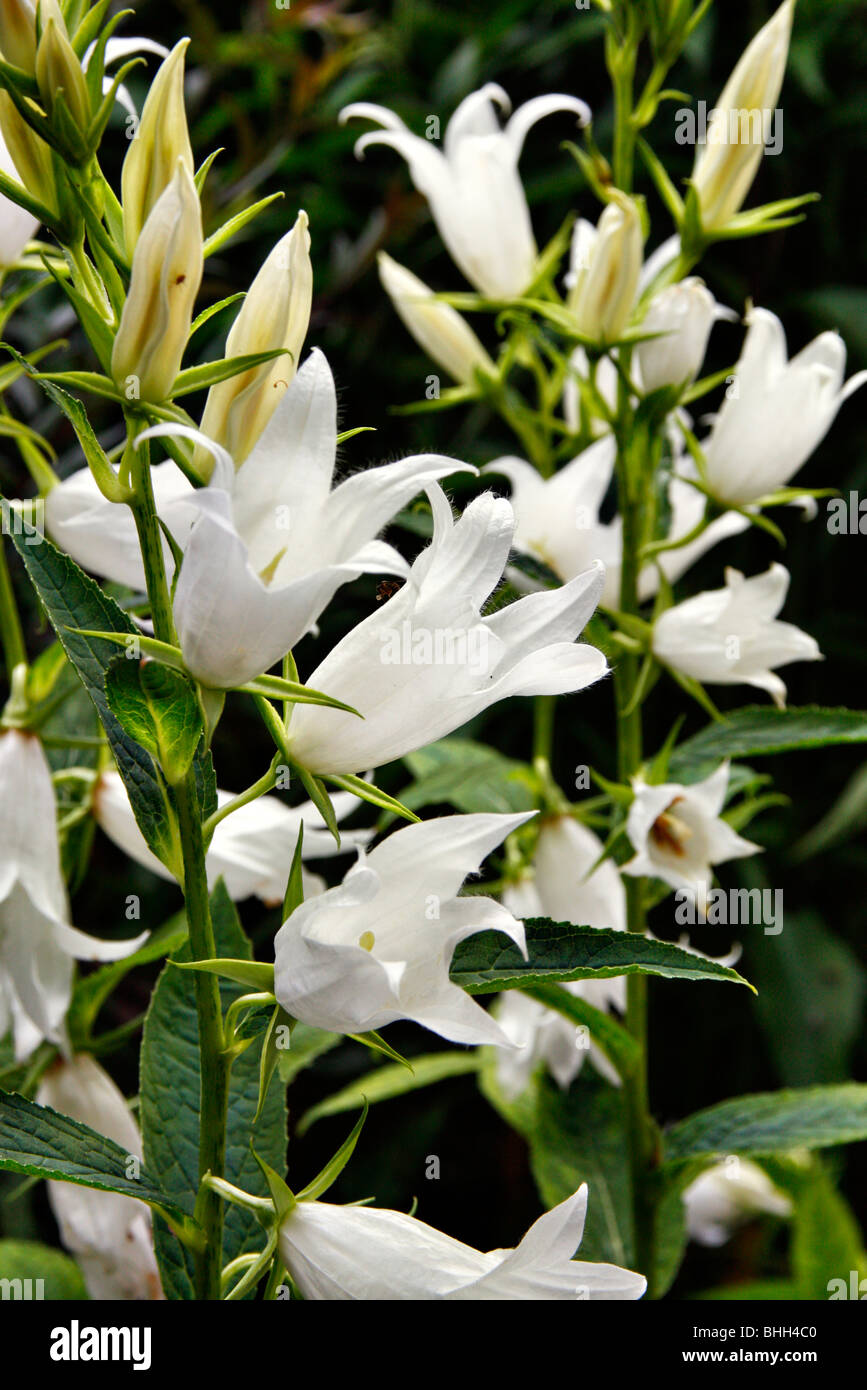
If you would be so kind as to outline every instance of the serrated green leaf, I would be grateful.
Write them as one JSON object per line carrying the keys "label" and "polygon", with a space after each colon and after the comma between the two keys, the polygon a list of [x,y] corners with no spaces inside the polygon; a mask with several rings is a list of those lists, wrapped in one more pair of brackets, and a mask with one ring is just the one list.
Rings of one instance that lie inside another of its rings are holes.
{"label": "serrated green leaf", "polygon": [[605,978],[634,973],[657,975],[672,979],[717,980],[749,985],[736,971],[716,961],[700,957],[677,946],[632,933],[554,922],[544,918],[525,919],[528,959],[501,932],[483,931],[460,943],[454,952],[450,973],[452,981],[473,994],[573,980]]}
{"label": "serrated green leaf", "polygon": [[447,738],[409,755],[404,759],[416,781],[401,793],[404,805],[414,811],[428,805],[446,803],[465,813],[481,812],[506,813],[532,809],[535,803],[526,765],[505,757],[495,750],[467,739]]}
{"label": "serrated green leaf", "polygon": [[135,661],[119,655],[111,664],[105,675],[106,695],[110,708],[125,730],[158,762],[169,785],[174,785],[187,774],[203,734],[203,721],[195,690],[188,677],[153,659]]}
{"label": "serrated green leaf", "polygon": [[89,1038],[100,1009],[117,984],[130,970],[163,957],[180,948],[187,938],[188,928],[185,913],[181,912],[171,918],[150,935],[146,943],[134,953],[118,961],[106,964],[77,980],[67,1018],[67,1023],[73,1047]]}
{"label": "serrated green leaf", "polygon": [[[165,1176],[166,1187],[177,1199],[192,1202],[198,1189],[198,1162],[200,1079],[198,1028],[194,975],[167,964],[158,982],[145,1025],[141,1053],[141,1122],[146,1163]],[[268,1196],[267,1183],[250,1149],[251,1142],[267,1163],[280,1174],[285,1173],[286,1143],[286,1112],[282,1088],[272,1085],[257,1125],[252,1125],[259,1094],[259,1046],[254,1043],[235,1059],[230,1075],[225,1179],[253,1195]],[[193,1298],[192,1264],[187,1252],[158,1219],[155,1223],[155,1247],[167,1299]],[[221,880],[211,894],[211,911],[216,947],[241,959],[250,959],[252,950]],[[226,1209],[223,1263],[262,1245],[262,1230],[252,1212],[233,1205]],[[234,984],[221,984],[223,1010],[244,991]],[[189,958],[188,945],[177,954]]]}
{"label": "serrated green leaf", "polygon": [[128,1177],[130,1155],[121,1146],[82,1123],[14,1093],[0,1092],[0,1168],[12,1171],[118,1193],[141,1200],[179,1219],[192,1213],[193,1205],[158,1184],[147,1172],[140,1169],[138,1178]]}
{"label": "serrated green leaf", "polygon": [[764,756],[787,751],[867,742],[867,713],[840,708],[828,709],[812,706],[782,710],[760,706],[749,706],[728,714],[720,722],[710,725],[676,749],[670,761],[669,772],[672,780],[688,783],[700,780],[709,775],[724,758]]}
{"label": "serrated green leaf", "polygon": [[867,1138],[867,1085],[848,1083],[843,1085],[821,1086],[742,1096],[699,1112],[673,1126],[665,1136],[664,1158],[666,1167],[700,1156],[726,1156],[730,1154],[777,1154],[800,1148],[815,1149],[853,1142]]}

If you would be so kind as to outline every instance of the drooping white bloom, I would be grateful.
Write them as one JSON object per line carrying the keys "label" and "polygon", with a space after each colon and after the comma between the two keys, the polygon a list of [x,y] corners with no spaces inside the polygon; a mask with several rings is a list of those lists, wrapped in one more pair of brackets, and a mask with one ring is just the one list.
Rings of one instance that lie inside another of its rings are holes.
{"label": "drooping white bloom", "polygon": [[345,635],[310,676],[308,683],[360,711],[364,719],[314,705],[295,706],[288,730],[292,755],[301,765],[320,773],[354,773],[389,762],[448,734],[493,703],[513,695],[562,694],[582,689],[606,673],[605,657],[593,647],[574,642],[597,606],[603,584],[603,567],[594,566],[559,589],[530,595],[484,618],[480,608],[504,572],[516,524],[510,503],[487,492],[473,501],[455,524],[447,498],[436,484],[428,488],[434,519],[433,541],[415,560],[406,583],[388,602]]}
{"label": "drooping white bloom", "polygon": [[320,1202],[299,1202],[281,1226],[279,1248],[284,1263],[307,1301],[548,1300],[633,1300],[641,1297],[647,1285],[642,1276],[613,1265],[585,1263],[571,1259],[583,1236],[588,1191],[586,1183],[572,1196],[537,1220],[516,1248],[482,1253],[403,1213],[366,1206],[337,1206]]}
{"label": "drooping white bloom", "polygon": [[637,344],[635,349],[641,384],[647,392],[666,386],[683,386],[695,380],[705,356],[710,332],[717,313],[717,304],[713,296],[700,279],[692,277],[664,289],[652,299],[640,324],[642,332],[664,335]]}
{"label": "drooping white bloom", "polygon": [[496,367],[480,341],[467,322],[453,307],[436,299],[434,292],[417,277],[386,254],[380,251],[378,259],[380,279],[404,325],[423,350],[459,384],[474,386],[477,370],[493,378],[496,374]]}
{"label": "drooping white bloom", "polygon": [[643,239],[640,219],[635,202],[624,195],[606,206],[595,228],[582,219],[576,224],[572,245],[568,303],[574,314],[578,331],[595,342],[610,343],[620,338],[627,325],[635,303],[642,266]]}
{"label": "drooping white bloom", "polygon": [[[109,502],[101,492],[89,468],[83,467],[57,484],[45,496],[45,526],[50,538],[85,569],[101,577],[145,592],[146,582],[134,519],[127,504]],[[151,467],[151,480],[157,513],[183,551],[199,510],[189,502],[196,490],[173,461],[167,460]],[[171,579],[174,567],[171,549],[163,536],[163,552],[167,575]]]}
{"label": "drooping white bloom", "polygon": [[[609,858],[590,873],[603,851],[602,841],[588,828],[567,815],[546,819],[541,828],[531,868],[532,876],[507,889],[502,895],[505,906],[522,919],[539,916],[593,927],[626,930],[625,890],[616,864]],[[515,989],[504,994],[496,1007],[496,1018],[517,1047],[497,1053],[497,1078],[502,1090],[511,1098],[523,1092],[537,1066],[543,1061],[560,1087],[567,1090],[588,1056],[600,1073],[614,1084],[620,1085],[620,1076],[586,1031],[580,1033],[568,1019]],[[572,982],[561,987],[599,1009],[625,1011],[625,976]]]}
{"label": "drooping white bloom", "polygon": [[791,1200],[778,1190],[763,1169],[751,1161],[732,1155],[705,1171],[687,1187],[683,1194],[687,1231],[690,1237],[702,1245],[717,1246],[724,1244],[738,1226],[763,1213],[787,1218],[792,1212]]}
{"label": "drooping white bloom", "polygon": [[34,735],[12,729],[0,734],[0,1038],[12,1029],[16,1059],[26,1058],[43,1039],[62,1043],[65,1017],[71,996],[74,959],[93,961],[117,960],[134,952],[148,935],[115,943],[91,937],[71,926],[58,844],[54,791],[50,770],[40,743]]}
{"label": "drooping white bloom", "polygon": [[784,566],[774,562],[765,573],[748,579],[738,570],[726,568],[724,589],[703,592],[663,612],[654,624],[652,644],[654,654],[664,664],[700,682],[712,684],[747,684],[770,693],[777,707],[785,706],[786,686],[774,669],[794,661],[823,659],[815,639],[793,625],[775,620],[785,601],[790,577]]}
{"label": "drooping white bloom", "polygon": [[481,471],[502,474],[511,482],[511,499],[516,521],[514,544],[516,549],[536,557],[567,582],[597,561],[605,565],[605,581],[600,602],[606,607],[617,606],[622,545],[622,530],[619,517],[607,524],[599,521],[599,511],[611,483],[616,451],[615,439],[610,433],[597,441],[547,479],[525,460],[509,456],[497,459]]}
{"label": "drooping white bloom", "polygon": [[[28,242],[33,238],[39,226],[39,220],[5,196],[0,196],[0,267],[5,268],[11,266],[18,260]],[[19,176],[2,134],[0,132],[0,172],[17,181]]]}
{"label": "drooping white bloom", "polygon": [[384,130],[363,135],[354,146],[359,157],[371,144],[387,144],[406,159],[415,186],[428,200],[434,221],[451,256],[464,275],[482,294],[502,300],[522,295],[533,279],[537,253],[528,206],[517,168],[527,131],[541,118],[559,111],[573,111],[583,125],[591,118],[588,106],[577,98],[556,94],[537,97],[521,106],[501,129],[496,108],[508,114],[511,103],[502,88],[491,82],[463,99],[446,127],[442,151],[430,140],[413,134],[393,111],[364,101],[346,106],[339,116],[342,122],[355,117],[376,121]]}
{"label": "drooping white bloom", "polygon": [[457,897],[463,883],[502,840],[535,812],[512,815],[481,814],[443,817],[406,826],[387,837],[346,874],[342,884],[299,906],[275,937],[275,994],[285,1011],[311,1026],[349,1034],[378,1029],[398,1019],[410,1019],[457,1043],[509,1043],[508,1038],[491,1016],[449,979],[449,967],[457,943],[482,929],[503,932],[526,954],[524,927],[503,905],[482,896]]}
{"label": "drooping white bloom", "polygon": [[[612,434],[604,435],[547,480],[527,461],[513,457],[499,458],[481,471],[504,474],[511,482],[511,500],[516,518],[515,548],[540,559],[566,582],[597,560],[605,564],[605,582],[601,600],[603,607],[618,607],[622,550],[622,525],[618,515],[605,524],[599,520],[599,512],[612,480],[616,449]],[[658,555],[657,563],[670,582],[674,582],[712,546],[746,528],[749,520],[732,511],[714,520],[698,538],[686,545]],[[688,534],[700,520],[706,504],[703,495],[685,480],[690,471],[689,464],[679,461],[680,474],[673,474],[667,491],[670,510],[669,540],[675,541]],[[655,563],[644,566],[639,577],[639,593],[642,600],[652,597],[660,581]],[[527,576],[515,575],[513,582],[527,588]]]}
{"label": "drooping white bloom", "polygon": [[788,484],[826,435],[842,403],[867,380],[867,372],[858,373],[845,383],[846,347],[836,332],[823,332],[788,362],[785,333],[781,320],[765,309],[753,308],[748,317],[749,326],[736,372],[708,438],[703,443],[709,488],[721,502],[741,507]]}
{"label": "drooping white bloom", "polygon": [[752,184],[761,161],[784,77],[796,0],[785,0],[775,14],[756,35],[743,53],[711,113],[705,143],[698,146],[691,180],[698,196],[703,227],[710,232],[723,228],[740,208]]}
{"label": "drooping white bloom", "polygon": [[[229,896],[238,901],[254,894],[270,906],[283,902],[299,831],[304,826],[303,858],[308,861],[337,854],[335,840],[310,801],[291,807],[277,797],[266,794],[232,812],[216,825],[205,859],[209,888],[222,876]],[[166,880],[174,881],[173,875],[150,850],[136,822],[122,779],[116,771],[108,770],[101,774],[94,793],[93,813],[104,834],[135,861]],[[338,793],[331,798],[339,822],[358,808],[359,798],[347,793]],[[351,830],[342,832],[342,848],[362,847],[370,840],[373,831]],[[325,890],[321,878],[304,871],[305,898]],[[233,793],[218,789],[217,800],[220,808],[235,798]]]}
{"label": "drooping white bloom", "polygon": [[[91,1300],[157,1300],[163,1297],[153,1246],[149,1207],[129,1196],[58,1181],[48,1181],[48,1196],[64,1245],[75,1257],[82,1271]],[[106,1071],[89,1054],[79,1054],[68,1061],[58,1060],[42,1079],[36,1101],[88,1126],[120,1145],[131,1158],[142,1159],[141,1135],[122,1094]]]}
{"label": "drooping white bloom", "polygon": [[740,837],[721,816],[729,780],[729,764],[725,761],[705,780],[688,785],[669,783],[649,786],[641,777],[633,781],[634,799],[630,806],[626,826],[627,833],[636,853],[621,869],[625,874],[660,878],[673,887],[691,890],[703,902],[713,865],[760,852],[761,847]]}
{"label": "drooping white bloom", "polygon": [[471,467],[440,455],[420,455],[355,474],[331,491],[337,444],[337,409],[334,382],[325,356],[316,350],[310,356],[289,387],[256,445],[237,472],[227,452],[184,425],[156,425],[139,438],[183,433],[212,448],[217,460],[210,485],[192,495],[201,512],[189,535],[174,597],[175,624],[187,668],[205,685],[225,688],[241,685],[266,671],[312,628],[340,585],[368,571],[407,575],[408,565],[392,547],[373,538],[426,483],[456,471],[473,472]]}

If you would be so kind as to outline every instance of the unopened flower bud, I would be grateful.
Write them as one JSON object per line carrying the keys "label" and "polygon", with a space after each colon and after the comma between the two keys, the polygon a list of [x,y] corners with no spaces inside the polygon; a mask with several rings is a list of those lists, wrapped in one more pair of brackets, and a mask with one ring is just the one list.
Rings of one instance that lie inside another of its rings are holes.
{"label": "unopened flower bud", "polygon": [[55,214],[58,210],[58,203],[51,149],[35,132],[22,117],[8,93],[0,90],[0,131],[19,179],[28,192]]}
{"label": "unopened flower bud", "polygon": [[37,47],[35,64],[36,78],[42,100],[49,115],[53,113],[57,97],[61,96],[72,120],[81,132],[87,131],[91,118],[90,103],[85,79],[80,62],[70,42],[65,22],[57,0],[40,0],[41,33]]}
{"label": "unopened flower bud", "polygon": [[459,384],[471,386],[475,383],[475,373],[477,369],[490,376],[496,375],[495,365],[480,341],[464,319],[454,308],[438,300],[427,285],[385,253],[380,253],[378,260],[380,279],[404,325],[423,350]]}
{"label": "unopened flower bud", "polygon": [[138,238],[151,210],[174,176],[178,159],[182,160],[191,175],[195,172],[184,103],[184,59],[189,40],[184,37],[163,62],[155,77],[145,102],[138,127],[125,159],[122,172],[122,192],[124,235],[128,255],[132,256]]}
{"label": "unopened flower bud", "polygon": [[35,15],[29,0],[0,0],[0,53],[4,60],[21,69],[33,77],[35,73],[36,51]]}
{"label": "unopened flower bud", "polygon": [[642,384],[648,392],[668,385],[684,385],[694,380],[703,362],[717,307],[713,296],[700,279],[694,277],[668,287],[654,297],[641,324],[641,331],[663,335],[638,344],[636,351]]}
{"label": "unopened flower bud", "polygon": [[[307,212],[300,211],[292,229],[274,246],[253,281],[226,341],[226,358],[282,348],[286,354],[210,387],[201,424],[202,433],[226,447],[238,467],[246,458],[269,421],[296,372],[309,323],[312,300],[312,271]],[[213,457],[204,448],[196,454],[196,464],[206,477],[212,469]]]}
{"label": "unopened flower bud", "polygon": [[129,294],[125,303],[112,355],[112,372],[119,389],[130,398],[157,402],[169,397],[189,336],[193,309],[203,270],[201,209],[193,178],[180,158],[173,179],[154,205],[141,232],[134,253]]}
{"label": "unopened flower bud", "polygon": [[[598,343],[612,343],[621,337],[632,313],[641,272],[643,239],[640,219],[635,203],[624,195],[620,195],[602,213],[590,245],[585,232],[569,303],[576,317],[578,331]],[[581,268],[580,261],[586,262],[586,268]]]}
{"label": "unopened flower bud", "polygon": [[702,226],[708,232],[725,226],[739,210],[752,184],[761,161],[766,137],[766,121],[775,108],[783,82],[796,0],[785,0],[777,12],[752,40],[733,71],[711,115],[705,142],[697,151],[691,182],[698,196]]}

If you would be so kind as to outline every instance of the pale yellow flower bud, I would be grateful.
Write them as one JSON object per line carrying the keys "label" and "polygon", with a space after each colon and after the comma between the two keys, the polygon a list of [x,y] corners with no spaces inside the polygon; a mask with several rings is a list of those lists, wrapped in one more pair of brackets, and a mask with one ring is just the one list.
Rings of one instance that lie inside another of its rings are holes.
{"label": "pale yellow flower bud", "polygon": [[6,91],[0,91],[0,130],[21,184],[55,214],[58,210],[56,188],[50,147],[41,139],[22,117]]}
{"label": "pale yellow flower bud", "polygon": [[174,176],[178,159],[182,159],[190,174],[195,172],[184,103],[184,58],[189,39],[183,38],[161,64],[148,93],[138,126],[125,159],[122,172],[122,193],[124,232],[127,253],[132,256],[139,235],[152,208]]}
{"label": "pale yellow flower bud", "polygon": [[143,228],[134,253],[129,294],[125,304],[112,355],[112,372],[115,382],[128,399],[140,399],[155,402],[169,398],[189,336],[193,310],[203,271],[203,243],[200,205],[193,178],[180,158],[173,179],[155,204]]}
{"label": "pale yellow flower bud", "polygon": [[767,134],[768,122],[772,119],[783,83],[796,0],[785,0],[777,12],[752,40],[733,71],[713,111],[708,125],[706,142],[697,151],[691,182],[698,195],[703,227],[710,232],[725,226],[739,210],[752,184],[761,161]]}
{"label": "pale yellow flower bud", "polygon": [[[201,422],[202,432],[225,447],[240,466],[265,428],[296,371],[308,327],[312,301],[312,271],[307,213],[301,210],[291,231],[274,246],[252,283],[226,341],[226,358],[282,348],[287,354],[211,386]],[[195,461],[205,477],[210,472],[214,459],[203,449]]]}
{"label": "pale yellow flower bud", "polygon": [[643,244],[641,222],[635,202],[621,194],[605,208],[599,220],[594,236],[587,247],[586,267],[577,271],[569,303],[575,315],[578,331],[597,343],[612,343],[621,337],[633,310],[642,266]]}
{"label": "pale yellow flower bud", "polygon": [[490,376],[497,374],[495,365],[480,341],[464,318],[452,307],[436,299],[433,291],[421,280],[382,251],[378,259],[380,279],[404,325],[422,349],[460,385],[474,385],[476,368]]}
{"label": "pale yellow flower bud", "polygon": [[85,78],[78,58],[71,45],[63,16],[57,0],[40,0],[41,35],[37,46],[35,68],[38,87],[47,112],[52,114],[57,96],[61,93],[67,109],[75,125],[83,132],[90,125],[91,113]]}
{"label": "pale yellow flower bud", "polygon": [[35,74],[36,48],[35,17],[34,9],[28,0],[0,0],[0,53],[6,61],[23,70],[31,76]]}

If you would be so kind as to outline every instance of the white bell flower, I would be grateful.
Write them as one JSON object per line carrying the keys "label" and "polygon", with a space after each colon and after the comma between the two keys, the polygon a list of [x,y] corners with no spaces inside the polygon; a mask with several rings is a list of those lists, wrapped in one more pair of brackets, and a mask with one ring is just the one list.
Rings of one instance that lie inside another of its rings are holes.
{"label": "white bell flower", "polygon": [[686,1188],[683,1194],[687,1232],[692,1239],[705,1246],[720,1246],[728,1240],[736,1228],[754,1217],[765,1213],[781,1217],[788,1217],[792,1211],[791,1201],[775,1187],[768,1175],[757,1164],[736,1155],[732,1155],[706,1170]]}
{"label": "white bell flower", "polygon": [[482,344],[465,319],[451,306],[437,299],[433,291],[422,281],[384,252],[380,252],[378,258],[380,280],[405,326],[422,349],[460,385],[475,386],[477,370],[492,378],[496,376],[496,367]]}
{"label": "white bell flower", "polygon": [[346,635],[310,676],[308,683],[360,711],[363,719],[333,708],[299,705],[293,709],[288,734],[293,758],[316,774],[345,774],[379,766],[451,733],[493,703],[514,695],[563,694],[582,689],[606,674],[605,658],[594,647],[574,642],[597,606],[604,582],[602,565],[596,565],[558,589],[528,596],[484,618],[480,609],[503,573],[513,540],[515,521],[510,503],[487,492],[474,500],[455,524],[443,490],[434,484],[427,489],[434,512],[433,542],[416,558],[404,587]]}
{"label": "white bell flower", "polygon": [[[47,1185],[50,1205],[59,1226],[61,1239],[81,1268],[90,1298],[99,1301],[122,1300],[159,1300],[163,1298],[153,1245],[150,1211],[146,1204],[124,1195],[51,1180]],[[36,1101],[85,1124],[120,1145],[131,1158],[142,1160],[141,1135],[122,1094],[106,1071],[88,1054],[82,1052],[68,1061],[58,1060],[42,1078]]]}
{"label": "white bell flower", "polygon": [[[290,807],[277,797],[266,794],[236,809],[216,825],[206,856],[206,870],[209,889],[222,877],[230,898],[240,901],[254,894],[271,907],[283,902],[299,831],[304,826],[303,861],[333,856],[338,851],[333,836],[310,801]],[[116,846],[138,863],[167,881],[176,881],[168,868],[150,850],[137,824],[123,781],[115,770],[101,772],[93,797],[93,815],[102,830]],[[331,798],[338,822],[351,814],[361,802],[350,793],[337,793]],[[361,830],[344,831],[341,838],[344,850],[366,845],[374,832]],[[324,891],[323,879],[302,869],[305,897]],[[218,808],[234,800],[235,793],[217,790]]]}
{"label": "white bell flower", "polygon": [[175,623],[186,666],[204,685],[221,688],[237,687],[265,672],[311,630],[340,585],[371,571],[405,575],[409,568],[397,551],[374,537],[425,484],[456,471],[473,472],[471,467],[440,455],[420,455],[354,474],[331,491],[337,444],[337,409],[334,382],[325,356],[315,349],[289,386],[255,446],[237,472],[227,452],[188,426],[167,424],[151,427],[139,439],[182,433],[213,449],[216,461],[211,483],[192,498],[201,510],[187,541],[173,601]]}
{"label": "white bell flower", "polygon": [[714,297],[701,280],[691,277],[664,289],[652,299],[640,325],[642,332],[663,335],[637,344],[635,349],[640,383],[647,392],[666,386],[680,386],[691,384],[697,376],[704,360],[710,334],[718,309]]}
{"label": "white bell flower", "polygon": [[442,151],[430,140],[413,134],[392,110],[366,102],[352,103],[340,112],[341,123],[354,117],[376,121],[384,130],[363,135],[354,146],[359,157],[372,144],[384,144],[396,150],[407,162],[414,185],[427,199],[440,235],[455,263],[481,294],[501,300],[519,296],[530,286],[535,270],[537,253],[527,201],[517,167],[527,132],[539,120],[558,111],[573,111],[583,125],[591,118],[588,106],[573,96],[554,94],[537,97],[519,107],[501,129],[496,108],[508,114],[511,103],[502,88],[491,82],[464,99],[453,114],[446,128]]}
{"label": "white bell flower", "polygon": [[537,1220],[516,1248],[482,1253],[406,1214],[367,1206],[338,1206],[317,1201],[297,1203],[281,1225],[279,1247],[282,1260],[306,1300],[323,1301],[484,1301],[633,1300],[642,1297],[647,1283],[642,1276],[613,1265],[585,1263],[571,1259],[583,1236],[588,1191],[587,1185]]}
{"label": "white bell flower", "polygon": [[712,684],[747,684],[768,692],[779,709],[785,707],[786,687],[774,668],[796,661],[823,659],[815,639],[793,625],[775,620],[785,601],[791,577],[785,567],[774,562],[765,573],[748,579],[738,570],[726,568],[724,588],[701,593],[663,612],[654,624],[652,643],[653,654],[664,664],[700,682]]}
{"label": "white bell flower", "polygon": [[447,816],[407,826],[389,835],[346,874],[342,884],[299,906],[281,927],[275,939],[275,995],[291,1016],[319,1028],[350,1034],[375,1030],[398,1019],[410,1019],[457,1043],[510,1043],[496,1021],[448,977],[452,956],[457,943],[482,930],[502,931],[526,954],[524,927],[502,904],[481,896],[457,897],[463,882],[504,839],[535,812],[508,815],[483,814]]}
{"label": "white bell flower", "polygon": [[713,865],[760,852],[762,847],[741,838],[721,816],[729,780],[729,763],[724,761],[707,779],[688,785],[672,783],[649,785],[640,777],[633,780],[634,799],[629,808],[626,825],[627,834],[636,853],[622,868],[622,873],[659,878],[676,889],[683,888],[692,891],[703,904]]}
{"label": "white bell flower", "polygon": [[708,486],[717,500],[740,508],[788,484],[825,437],[842,403],[867,380],[867,371],[858,373],[845,383],[846,346],[837,332],[823,332],[788,362],[785,332],[781,321],[768,310],[753,308],[748,317],[748,330],[735,374],[709,436],[703,442]]}
{"label": "white bell flower", "polygon": [[[503,904],[520,918],[541,917],[599,928],[626,930],[625,892],[619,871],[612,859],[605,860],[590,874],[603,851],[602,841],[588,828],[568,815],[548,818],[542,824],[529,877],[503,891]],[[567,1089],[589,1056],[599,1073],[617,1086],[621,1078],[604,1053],[567,1018],[515,989],[503,994],[496,1007],[496,1019],[517,1047],[498,1051],[496,1062],[498,1084],[511,1099],[524,1091],[537,1066],[543,1062],[561,1089]],[[601,1010],[625,1013],[626,979],[622,976],[606,979],[569,982],[560,987]]]}
{"label": "white bell flower", "polygon": [[146,939],[147,933],[126,941],[106,941],[88,935],[71,926],[58,843],[54,789],[49,767],[38,737],[12,728],[0,735],[0,1038],[11,1029],[16,1059],[24,1060],[44,1038],[61,1045],[64,1041],[64,1020],[72,994],[73,960],[108,961],[120,959],[134,952]]}
{"label": "white bell flower", "polygon": [[[23,252],[27,244],[34,236],[40,225],[38,219],[7,197],[0,195],[0,268],[10,267],[16,262]],[[0,172],[17,182],[19,176],[2,134],[0,132]]]}

